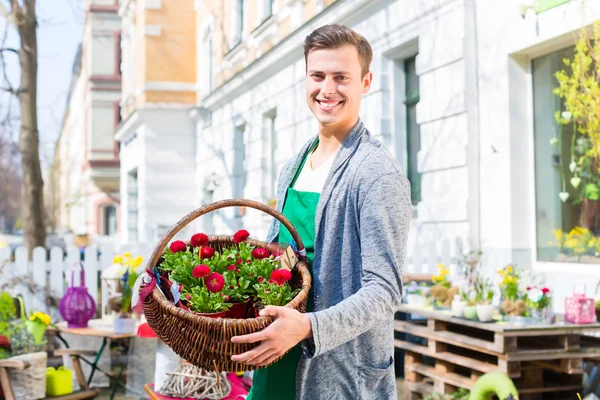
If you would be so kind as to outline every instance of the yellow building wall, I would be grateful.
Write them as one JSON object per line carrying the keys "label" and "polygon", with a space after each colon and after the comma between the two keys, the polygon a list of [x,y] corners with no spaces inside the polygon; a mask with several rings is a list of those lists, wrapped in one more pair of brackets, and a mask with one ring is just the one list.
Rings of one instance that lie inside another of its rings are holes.
{"label": "yellow building wall", "polygon": [[[251,46],[246,41],[246,52],[245,63],[239,63],[231,64],[228,68],[221,70],[222,63],[227,62],[228,54],[232,50],[231,43],[231,31],[230,26],[232,19],[233,6],[229,3],[235,0],[205,0],[198,3],[196,11],[196,24],[197,28],[204,26],[208,18],[214,18],[214,22],[212,35],[214,54],[214,79],[215,87],[219,87],[224,83],[256,60],[256,53],[264,54],[279,42],[283,40],[293,33],[292,28],[292,20],[290,16],[277,23],[276,35],[273,39]],[[246,39],[252,36],[254,31],[259,25],[258,17],[260,0],[247,0],[244,10]],[[317,15],[317,0],[305,0],[302,25]],[[280,14],[288,7],[287,0],[276,0],[274,6]],[[339,0],[323,0],[324,9]]]}
{"label": "yellow building wall", "polygon": [[146,80],[150,81],[185,82],[192,83],[196,82],[196,25],[194,5],[194,0],[163,0],[160,10],[146,10],[146,25],[158,25],[162,28],[159,36],[146,36],[146,49],[145,56],[147,65],[146,72]]}

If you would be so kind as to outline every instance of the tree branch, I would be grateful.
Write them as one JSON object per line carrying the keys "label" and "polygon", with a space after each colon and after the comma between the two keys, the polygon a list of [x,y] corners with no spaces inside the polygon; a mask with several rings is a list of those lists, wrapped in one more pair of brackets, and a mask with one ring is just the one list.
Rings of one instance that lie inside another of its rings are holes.
{"label": "tree branch", "polygon": [[16,27],[16,22],[15,17],[11,10],[7,9],[7,8],[4,4],[0,3],[0,16],[4,17],[7,21],[9,23],[14,27]]}
{"label": "tree branch", "polygon": [[13,48],[0,48],[0,52],[12,52],[16,54],[17,55],[19,55],[18,50]]}

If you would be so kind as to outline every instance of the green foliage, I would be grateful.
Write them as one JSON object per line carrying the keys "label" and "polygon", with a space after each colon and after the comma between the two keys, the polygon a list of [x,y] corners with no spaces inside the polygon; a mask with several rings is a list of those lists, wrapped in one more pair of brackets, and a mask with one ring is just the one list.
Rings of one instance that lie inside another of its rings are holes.
{"label": "green foliage", "polygon": [[6,334],[9,328],[9,321],[16,318],[16,309],[12,297],[6,292],[2,292],[0,295],[0,335],[6,336]]}
{"label": "green foliage", "polygon": [[468,400],[469,398],[470,392],[463,388],[458,388],[456,392],[449,394],[433,393],[426,396],[423,400]]}
{"label": "green foliage", "polygon": [[221,293],[212,293],[208,291],[206,287],[199,287],[197,286],[192,288],[189,294],[191,307],[192,311],[203,313],[210,313],[226,311],[231,307],[231,303],[227,303]]}
{"label": "green foliage", "polygon": [[579,185],[579,180],[571,181],[573,186],[580,189],[580,197],[589,200],[596,200],[600,199],[600,98],[600,22],[596,22],[591,32],[582,28],[576,44],[573,59],[564,59],[565,69],[557,72],[556,76],[559,86],[552,92],[563,100],[566,110],[556,112],[555,118],[558,123],[564,125],[573,124],[578,135],[573,135],[571,146],[572,161],[568,168],[575,177],[581,178],[583,185]]}
{"label": "green foliage", "polygon": [[267,283],[266,281],[260,284],[256,284],[255,288],[257,292],[257,296],[261,301],[264,306],[272,305],[275,306],[283,306],[288,303],[300,292],[300,288],[292,291],[290,286],[286,284],[281,286],[276,283]]}

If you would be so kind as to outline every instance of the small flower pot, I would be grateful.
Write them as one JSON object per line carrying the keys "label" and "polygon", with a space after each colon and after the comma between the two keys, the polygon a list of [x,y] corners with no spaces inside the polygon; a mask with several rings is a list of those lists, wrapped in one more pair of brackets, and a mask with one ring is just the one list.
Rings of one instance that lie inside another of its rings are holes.
{"label": "small flower pot", "polygon": [[227,311],[220,311],[222,312],[206,313],[202,313],[194,312],[194,314],[210,318],[225,318],[227,313]]}
{"label": "small flower pot", "polygon": [[25,323],[27,331],[31,334],[34,340],[34,343],[38,345],[42,343],[43,338],[46,331],[46,325],[40,322],[36,321],[26,321]]}
{"label": "small flower pot", "polygon": [[455,298],[452,302],[451,304],[451,308],[452,314],[454,317],[463,317],[464,315],[464,310],[467,305],[467,303],[459,298],[459,299]]}
{"label": "small flower pot", "polygon": [[493,304],[479,304],[476,306],[476,310],[477,318],[482,322],[487,322],[492,321],[493,317],[494,310],[495,308]]}
{"label": "small flower pot", "polygon": [[465,306],[464,311],[464,317],[468,319],[475,320],[479,319],[478,318],[477,314],[477,310],[476,306]]}
{"label": "small flower pot", "polygon": [[248,308],[250,300],[251,299],[249,299],[242,303],[233,303],[231,307],[226,313],[226,318],[231,318],[242,319],[246,318]]}
{"label": "small flower pot", "polygon": [[135,318],[125,317],[118,317],[114,319],[114,332],[117,334],[127,334],[132,333],[136,331],[136,322]]}
{"label": "small flower pot", "polygon": [[408,294],[406,297],[407,304],[410,306],[417,307],[425,307],[426,303],[426,299],[424,296],[417,294]]}

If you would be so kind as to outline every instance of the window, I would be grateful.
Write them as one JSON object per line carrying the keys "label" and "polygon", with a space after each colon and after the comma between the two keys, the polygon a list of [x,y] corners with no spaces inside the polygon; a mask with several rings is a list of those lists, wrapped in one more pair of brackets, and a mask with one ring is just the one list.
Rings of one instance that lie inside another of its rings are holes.
{"label": "window", "polygon": [[532,60],[534,123],[535,192],[537,257],[539,261],[582,262],[599,263],[597,240],[591,238],[600,234],[600,201],[589,199],[586,192],[600,185],[600,177],[597,158],[583,157],[589,147],[589,139],[576,131],[572,124],[562,125],[555,120],[555,113],[562,113],[566,111],[562,99],[553,93],[553,89],[559,85],[555,75],[557,71],[566,69],[563,59],[573,57],[573,48],[569,48]]}
{"label": "window", "polygon": [[[243,198],[246,181],[245,159],[246,155],[245,142],[245,124],[234,126],[233,150],[234,156],[232,171],[232,181],[233,185],[232,190],[232,198]],[[240,230],[242,226],[242,209],[236,208],[235,218]]]}
{"label": "window", "polygon": [[202,57],[199,61],[199,65],[202,65],[201,78],[201,83],[202,85],[200,90],[203,97],[211,93],[214,88],[214,72],[213,67],[214,63],[213,54],[213,47],[212,34],[209,30],[205,36],[202,42],[202,52],[201,50]]}
{"label": "window", "polygon": [[416,109],[420,98],[419,85],[419,78],[416,72],[416,56],[404,60],[405,93],[406,123],[406,142],[407,164],[407,177],[411,184],[411,196],[412,204],[415,205],[421,201],[421,175],[418,170],[418,154],[421,148],[420,129],[416,116]]}
{"label": "window", "polygon": [[273,12],[273,8],[274,0],[259,0],[259,25],[266,20],[272,16]]}
{"label": "window", "polygon": [[232,14],[233,12],[232,25],[231,43],[230,48],[233,48],[238,45],[242,41],[244,28],[244,0],[234,0]]}
{"label": "window", "polygon": [[263,114],[262,123],[262,141],[263,145],[262,152],[263,155],[261,164],[262,174],[262,196],[264,200],[270,204],[276,199],[277,193],[277,166],[276,162],[277,144],[277,140],[275,128],[276,113],[276,109],[273,109]]}
{"label": "window", "polygon": [[117,234],[117,220],[116,207],[113,205],[108,205],[103,208],[103,215],[104,235],[111,236]]}
{"label": "window", "polygon": [[128,173],[127,188],[127,218],[128,240],[129,243],[138,241],[138,176],[137,169]]}

